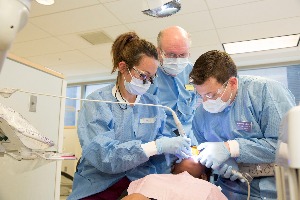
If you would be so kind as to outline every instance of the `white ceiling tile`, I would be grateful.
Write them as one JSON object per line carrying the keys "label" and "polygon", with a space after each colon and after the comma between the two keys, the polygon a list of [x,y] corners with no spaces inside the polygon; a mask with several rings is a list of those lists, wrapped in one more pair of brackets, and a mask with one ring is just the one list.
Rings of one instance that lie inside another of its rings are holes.
{"label": "white ceiling tile", "polygon": [[105,3],[104,5],[109,11],[121,21],[124,23],[130,23],[140,21],[149,20],[153,19],[153,17],[143,14],[142,11],[146,8],[147,8],[145,1],[146,0],[120,0],[115,2]]}
{"label": "white ceiling tile", "polygon": [[79,35],[81,35],[90,32],[95,32],[102,31],[107,35],[114,40],[116,37],[123,33],[128,32],[129,32],[129,30],[126,26],[122,25],[118,25],[118,26],[107,27],[102,29],[92,30],[87,31],[89,32],[80,32],[72,34],[62,35],[63,36],[58,36],[56,37],[65,43],[76,49],[82,49],[92,47],[94,46],[88,42]]}
{"label": "white ceiling tile", "polygon": [[114,40],[115,39],[121,34],[126,33],[124,32],[128,32],[130,31],[126,26],[122,25],[119,25],[117,26],[106,27],[102,29],[102,30]]}
{"label": "white ceiling tile", "polygon": [[190,59],[193,64],[203,53],[204,53],[211,50],[217,50],[224,51],[223,46],[219,44],[214,44],[216,45],[199,46],[195,47],[191,47],[190,52]]}
{"label": "white ceiling tile", "polygon": [[266,22],[241,26],[232,27],[220,29],[218,29],[218,33],[221,41],[222,43],[233,42],[241,41],[246,40],[258,39],[270,37],[280,36],[292,34],[296,34],[300,33],[300,17],[295,17],[297,18],[291,18]]}
{"label": "white ceiling tile", "polygon": [[98,0],[99,2],[104,3],[111,2],[118,1],[120,0]]}
{"label": "white ceiling tile", "polygon": [[101,62],[103,58],[104,59],[109,59],[111,57],[110,53],[112,45],[111,43],[105,43],[107,44],[96,45],[89,48],[81,49],[80,50],[81,52],[97,61]]}
{"label": "white ceiling tile", "polygon": [[120,24],[119,20],[114,17],[109,11],[101,5],[93,6],[72,10],[61,13],[59,13],[32,18],[31,22],[37,26],[53,35],[60,35],[72,33],[77,32],[81,32],[89,30],[99,29],[100,28],[118,25]]}
{"label": "white ceiling tile", "polygon": [[278,0],[266,0],[262,1],[258,1],[253,3],[245,4],[229,7],[213,10],[211,11],[212,17],[217,28],[222,28],[242,25],[254,23],[269,21],[287,18],[300,16],[300,1],[296,0],[284,0],[286,1]]}
{"label": "white ceiling tile", "polygon": [[[164,18],[157,20],[151,20],[147,21],[128,24],[126,25],[130,28],[128,29],[134,30],[141,36],[145,38],[151,38],[156,37],[160,30],[161,30],[170,26],[174,26],[175,25],[180,26],[185,29],[189,32],[191,33],[206,30],[214,29],[214,27],[209,14],[209,13],[205,11],[203,12],[199,12],[183,15],[175,15],[171,17]],[[188,22],[194,22],[192,23],[186,23]]]}
{"label": "white ceiling tile", "polygon": [[76,33],[74,34],[70,34],[61,36],[57,36],[58,39],[67,44],[73,48],[76,49],[87,48],[93,46],[93,45],[86,41],[86,40],[79,36],[80,33]]}
{"label": "white ceiling tile", "polygon": [[54,66],[64,65],[69,64],[81,62],[91,60],[91,58],[87,56],[76,50],[72,51],[62,52],[59,53],[43,55],[39,56],[27,57],[30,61],[37,63],[43,63],[43,65],[47,67]]}
{"label": "white ceiling tile", "polygon": [[155,38],[159,32],[161,30],[169,26],[166,22],[164,23],[157,23],[157,21],[153,20],[149,21],[141,22],[137,23],[127,24],[128,28],[132,31],[134,31],[140,36],[138,37],[145,38]]}
{"label": "white ceiling tile", "polygon": [[212,22],[209,12],[205,11],[200,11],[202,12],[198,12],[182,15],[175,15],[169,18],[168,20],[169,20],[171,25],[177,25],[182,27],[191,33],[200,31],[213,29],[215,28]]}
{"label": "white ceiling tile", "polygon": [[99,4],[99,1],[95,0],[56,0],[55,3],[49,6],[42,5],[33,0],[32,3],[30,11],[30,17],[34,17],[44,15],[61,12],[75,9],[89,6]]}
{"label": "white ceiling tile", "polygon": [[209,8],[210,9],[214,9],[219,8],[232,6],[237,5],[249,3],[253,2],[262,1],[260,0],[225,0],[227,1],[219,0],[208,0],[210,1],[206,1]]}
{"label": "white ceiling tile", "polygon": [[209,31],[194,32],[191,34],[192,46],[193,47],[201,46],[214,45],[219,43],[219,39],[216,30],[207,30]]}
{"label": "white ceiling tile", "polygon": [[40,39],[52,36],[46,32],[42,30],[30,23],[28,23],[17,35],[17,36],[14,42],[15,43],[23,42],[33,40]]}
{"label": "white ceiling tile", "polygon": [[204,0],[181,0],[181,10],[177,13],[181,15],[182,14],[188,14],[194,12],[203,11],[207,11],[208,9],[206,4]]}
{"label": "white ceiling tile", "polygon": [[[54,38],[45,38],[47,39],[43,39],[26,42],[21,43],[13,44],[11,50],[10,48],[10,52],[21,57],[27,57],[54,53],[67,51],[71,50],[71,47]],[[42,64],[44,63],[39,63]]]}

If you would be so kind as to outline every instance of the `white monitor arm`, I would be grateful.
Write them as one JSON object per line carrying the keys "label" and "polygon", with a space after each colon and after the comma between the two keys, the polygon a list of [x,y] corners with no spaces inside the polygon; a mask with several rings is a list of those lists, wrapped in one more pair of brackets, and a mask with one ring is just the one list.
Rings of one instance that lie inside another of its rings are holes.
{"label": "white monitor arm", "polygon": [[31,0],[0,0],[0,22],[1,26],[0,31],[0,73],[7,54],[7,53],[17,34],[26,24],[28,19],[30,7],[31,5]]}

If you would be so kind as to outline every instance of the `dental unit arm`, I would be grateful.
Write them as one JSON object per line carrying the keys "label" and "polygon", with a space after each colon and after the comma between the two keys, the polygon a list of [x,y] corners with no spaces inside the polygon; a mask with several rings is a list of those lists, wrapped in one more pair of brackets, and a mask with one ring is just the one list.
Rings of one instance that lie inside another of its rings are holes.
{"label": "dental unit arm", "polygon": [[59,153],[51,151],[45,151],[46,149],[51,147],[55,145],[53,141],[39,133],[37,129],[32,126],[25,118],[11,108],[4,105],[0,103],[0,157],[7,155],[17,160],[33,160],[39,158],[50,160],[55,160],[76,159],[75,155],[68,153]]}
{"label": "dental unit arm", "polygon": [[48,138],[44,136],[34,127],[21,115],[17,112],[11,108],[0,103],[0,157],[4,157],[6,155],[20,161],[21,160],[34,160],[38,158],[49,160],[72,160],[76,159],[75,155],[70,153],[59,153],[55,151],[47,150],[49,148],[55,145],[53,141]]}
{"label": "dental unit arm", "polygon": [[[19,160],[26,159],[34,159],[38,156],[47,159],[75,159],[74,155],[69,154],[49,153],[41,152],[45,149],[50,147],[55,144],[49,139],[43,136],[20,115],[10,108],[0,104],[0,155],[4,153],[14,158]],[[175,112],[170,108],[166,106],[150,104],[120,102],[83,99],[52,95],[50,94],[36,93],[19,89],[8,88],[4,88],[0,90],[0,95],[5,98],[9,98],[13,93],[17,92],[21,92],[29,94],[39,95],[67,99],[85,101],[99,102],[117,104],[129,104],[148,106],[161,107],[166,109],[172,112],[173,117],[178,129],[180,135],[184,138],[185,133],[181,123],[178,118]],[[10,118],[7,116],[12,116]]]}
{"label": "dental unit arm", "polygon": [[1,0],[0,3],[0,22],[1,26],[0,31],[0,73],[6,57],[9,49],[15,38],[17,34],[26,24],[28,19],[30,7],[31,5],[31,0]]}

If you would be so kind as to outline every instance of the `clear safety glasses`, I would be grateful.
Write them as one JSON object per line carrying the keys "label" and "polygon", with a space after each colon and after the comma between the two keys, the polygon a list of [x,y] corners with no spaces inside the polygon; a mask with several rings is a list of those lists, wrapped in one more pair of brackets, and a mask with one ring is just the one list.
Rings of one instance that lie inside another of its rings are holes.
{"label": "clear safety glasses", "polygon": [[[221,94],[222,96],[225,91],[228,85],[229,80],[228,80],[218,89],[217,90],[215,93],[210,93],[203,95],[206,97],[204,98],[211,99],[216,99],[218,95],[220,95]],[[195,90],[197,89],[194,89],[195,93],[199,96],[199,98],[203,99],[203,97]]]}
{"label": "clear safety glasses", "polygon": [[178,55],[174,53],[167,53],[165,52],[161,49],[160,48],[162,57],[169,58],[185,58],[189,57],[190,53],[189,52],[180,54]]}
{"label": "clear safety glasses", "polygon": [[138,69],[135,67],[133,67],[133,70],[137,73],[141,80],[143,80],[143,84],[146,84],[148,80],[152,85],[154,81],[154,80],[157,76],[157,74],[153,75],[155,76],[150,76],[146,74],[147,73],[143,71]]}

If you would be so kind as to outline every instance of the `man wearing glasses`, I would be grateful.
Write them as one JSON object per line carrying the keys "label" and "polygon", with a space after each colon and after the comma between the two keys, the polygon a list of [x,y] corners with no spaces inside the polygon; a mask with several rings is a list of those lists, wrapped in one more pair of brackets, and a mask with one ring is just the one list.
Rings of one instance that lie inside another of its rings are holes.
{"label": "man wearing glasses", "polygon": [[[197,144],[192,132],[191,127],[192,120],[195,110],[196,100],[196,96],[190,84],[189,86],[189,74],[193,68],[189,60],[189,51],[191,43],[190,35],[182,28],[177,26],[171,26],[159,32],[157,40],[157,49],[159,57],[160,65],[157,71],[157,77],[154,83],[147,92],[157,95],[162,105],[167,106],[174,110],[182,124],[187,136],[192,139],[192,144],[195,145]],[[166,110],[167,117],[166,126],[168,130],[174,134],[174,136],[178,135],[178,131],[171,112]]]}
{"label": "man wearing glasses", "polygon": [[[190,80],[193,84],[198,94],[202,99],[202,103],[198,108],[196,112],[192,123],[194,134],[200,144],[198,148],[201,152],[198,159],[202,164],[215,170],[219,170],[220,175],[216,183],[222,187],[222,192],[231,200],[242,200],[247,199],[248,191],[247,184],[237,179],[238,177],[232,174],[232,168],[242,173],[247,172],[252,176],[250,200],[267,199],[277,199],[274,172],[274,167],[275,155],[277,144],[279,126],[283,115],[295,105],[295,99],[291,92],[279,82],[261,77],[249,76],[237,76],[237,69],[235,64],[227,53],[214,50],[205,53],[198,58],[190,75]],[[230,159],[231,164],[227,164]]]}

